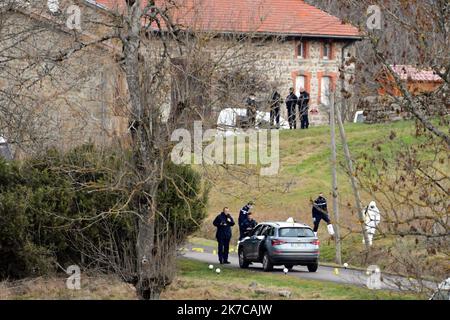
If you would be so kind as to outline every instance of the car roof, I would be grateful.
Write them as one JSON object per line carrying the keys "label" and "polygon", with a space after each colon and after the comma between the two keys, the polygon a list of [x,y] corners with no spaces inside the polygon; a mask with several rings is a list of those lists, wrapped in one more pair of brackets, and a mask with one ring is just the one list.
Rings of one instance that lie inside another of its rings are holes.
{"label": "car roof", "polygon": [[295,223],[289,222],[285,222],[263,222],[258,224],[262,224],[269,225],[280,228],[290,227],[311,228],[311,227],[305,224],[296,222]]}

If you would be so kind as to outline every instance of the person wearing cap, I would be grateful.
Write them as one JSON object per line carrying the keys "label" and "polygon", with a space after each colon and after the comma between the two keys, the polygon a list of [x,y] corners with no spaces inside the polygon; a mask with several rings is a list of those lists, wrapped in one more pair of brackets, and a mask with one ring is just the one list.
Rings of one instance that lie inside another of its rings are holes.
{"label": "person wearing cap", "polygon": [[325,221],[329,227],[328,228],[330,235],[334,234],[334,232],[331,232],[332,228],[331,221],[328,215],[327,206],[327,201],[324,197],[322,192],[320,192],[318,197],[313,203],[312,209],[312,213],[314,228],[314,232],[316,236],[321,219]]}
{"label": "person wearing cap", "polygon": [[253,201],[250,201],[240,210],[239,215],[238,221],[239,229],[240,233],[239,240],[242,240],[245,236],[244,222],[245,224],[248,218],[248,214],[251,210],[254,204]]}
{"label": "person wearing cap", "polygon": [[243,234],[244,238],[250,236],[251,233],[253,229],[257,226],[257,222],[253,217],[253,212],[249,211],[247,215],[247,220],[243,222]]}

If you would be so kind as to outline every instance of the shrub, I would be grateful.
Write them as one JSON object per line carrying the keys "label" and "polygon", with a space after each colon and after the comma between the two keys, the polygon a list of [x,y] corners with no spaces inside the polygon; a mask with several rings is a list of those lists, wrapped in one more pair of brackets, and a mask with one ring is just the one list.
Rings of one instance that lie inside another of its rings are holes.
{"label": "shrub", "polygon": [[[91,145],[85,145],[65,154],[52,150],[42,157],[25,160],[24,163],[0,161],[0,257],[0,279],[9,278],[19,278],[50,273],[57,270],[57,264],[64,266],[71,264],[77,264],[109,270],[112,262],[98,257],[112,257],[119,260],[126,255],[133,255],[136,235],[137,218],[129,204],[132,186],[131,173],[127,171],[127,156],[110,150],[100,152]],[[157,224],[165,224],[170,232],[176,232],[178,241],[182,242],[186,236],[196,230],[205,216],[208,188],[202,185],[201,177],[188,166],[178,166],[168,163],[164,171],[165,175],[158,192],[158,210],[161,214],[156,219]]]}

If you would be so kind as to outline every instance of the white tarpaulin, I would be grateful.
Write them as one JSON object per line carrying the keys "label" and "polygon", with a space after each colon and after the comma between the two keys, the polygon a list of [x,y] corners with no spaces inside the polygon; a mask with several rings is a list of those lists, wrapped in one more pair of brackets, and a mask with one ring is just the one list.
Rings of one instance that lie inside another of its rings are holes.
{"label": "white tarpaulin", "polygon": [[[226,108],[221,111],[218,118],[217,124],[218,128],[220,128],[233,132],[233,129],[237,129],[237,121],[238,117],[245,117],[247,114],[247,108]],[[270,112],[257,111],[256,118],[256,124],[263,123],[270,124]],[[280,129],[289,129],[289,125],[287,121],[280,117]],[[259,129],[257,125],[255,129]]]}

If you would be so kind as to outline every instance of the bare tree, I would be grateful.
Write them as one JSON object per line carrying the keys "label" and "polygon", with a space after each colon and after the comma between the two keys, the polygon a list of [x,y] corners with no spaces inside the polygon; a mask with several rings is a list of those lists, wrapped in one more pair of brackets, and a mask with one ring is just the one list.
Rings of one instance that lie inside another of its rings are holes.
{"label": "bare tree", "polygon": [[[346,171],[360,188],[356,189],[376,200],[382,214],[382,227],[378,228],[382,236],[393,241],[384,247],[371,250],[371,262],[381,262],[391,271],[408,275],[415,279],[422,280],[430,277],[440,281],[445,275],[444,259],[448,259],[448,226],[448,190],[449,186],[448,165],[449,132],[449,86],[448,77],[450,62],[448,33],[450,8],[448,1],[435,0],[402,2],[398,1],[317,1],[311,2],[359,26],[366,37],[358,44],[356,57],[346,57],[357,62],[355,100],[363,99],[367,94],[375,95],[380,85],[378,77],[381,70],[393,79],[392,85],[398,89],[399,95],[388,92],[389,98],[408,112],[415,123],[411,125],[413,140],[410,144],[402,141],[394,131],[373,145],[374,154],[366,153],[357,159],[344,150],[347,160],[354,162],[354,168]],[[421,70],[431,70],[442,79],[441,85],[435,90],[426,94],[411,91],[407,83],[394,69],[393,65],[409,65]],[[379,7],[382,19],[380,29],[367,27],[367,8],[374,5]],[[394,151],[386,157],[383,145],[388,145]],[[356,209],[361,216],[362,207],[357,205]]]}
{"label": "bare tree", "polygon": [[[180,8],[180,1],[118,1],[119,7],[106,10],[82,1],[76,1],[83,9],[82,30],[68,30],[65,26],[65,8],[70,2],[62,2],[59,14],[51,15],[45,6],[31,4],[22,8],[12,4],[1,10],[0,21],[8,21],[7,27],[0,28],[4,46],[0,46],[0,99],[1,129],[17,150],[44,152],[57,141],[63,150],[92,138],[96,144],[115,146],[122,154],[120,160],[122,165],[115,169],[117,177],[103,185],[81,185],[94,191],[106,190],[125,193],[114,208],[85,219],[112,236],[106,246],[99,247],[80,233],[85,242],[80,254],[87,262],[113,271],[135,286],[139,299],[156,299],[174,277],[177,247],[189,233],[180,225],[168,223],[169,213],[161,209],[158,194],[166,182],[181,190],[180,184],[188,184],[168,175],[167,168],[172,147],[171,134],[177,128],[191,128],[193,120],[205,120],[205,126],[214,126],[217,112],[227,104],[242,104],[243,99],[253,90],[268,91],[262,84],[268,82],[252,75],[257,59],[251,49],[258,41],[277,41],[269,38],[200,32],[179,24],[174,17]],[[135,215],[133,233],[123,242],[105,218],[116,214]],[[127,129],[114,139],[112,132],[116,128],[106,125],[112,119],[111,108],[116,112],[122,127],[125,120]],[[92,112],[99,104],[90,105],[79,100],[86,97],[86,91],[92,93],[92,100],[103,100],[99,118]],[[60,167],[67,174],[86,173],[94,169],[79,167]],[[15,28],[24,20],[32,21],[22,29]],[[220,50],[211,50],[210,44],[220,43]],[[78,123],[67,126],[72,115]],[[179,197],[188,202],[190,198],[180,192]],[[97,83],[99,73],[107,77]],[[92,123],[99,127],[97,132],[90,128]],[[36,41],[43,34],[44,42]],[[131,160],[125,155],[131,150]],[[74,113],[63,113],[74,108]],[[52,118],[56,124],[50,127]],[[83,92],[78,97],[75,92]],[[110,150],[105,146],[103,152]]]}

